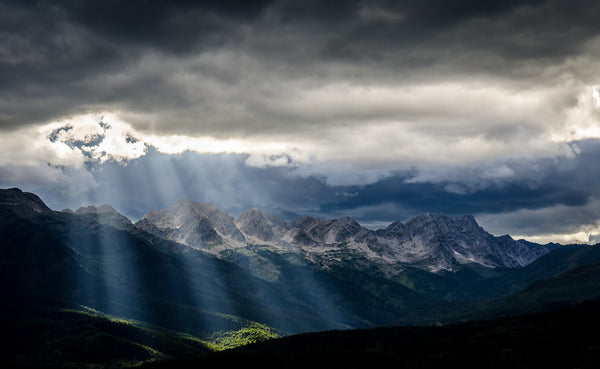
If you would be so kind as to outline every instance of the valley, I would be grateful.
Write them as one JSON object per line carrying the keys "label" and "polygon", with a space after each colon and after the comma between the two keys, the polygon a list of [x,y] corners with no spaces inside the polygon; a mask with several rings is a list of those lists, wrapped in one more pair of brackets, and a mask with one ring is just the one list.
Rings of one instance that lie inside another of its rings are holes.
{"label": "valley", "polygon": [[[596,246],[547,244],[539,245],[505,236],[496,237],[484,231],[470,215],[453,219],[442,214],[424,214],[405,223],[395,222],[383,229],[369,230],[350,218],[331,220],[303,217],[287,221],[257,209],[249,210],[236,219],[210,203],[204,204],[183,200],[168,209],[150,212],[135,224],[108,205],[53,212],[36,195],[16,189],[0,190],[0,256],[2,315],[10,328],[3,337],[5,347],[11,347],[12,336],[25,343],[12,356],[8,350],[3,362],[8,365],[70,362],[73,366],[93,365],[73,352],[101,346],[96,363],[147,363],[209,355],[216,351],[274,338],[317,331],[372,329],[377,327],[446,325],[482,319],[499,319],[520,314],[546,313],[600,297],[600,252]],[[41,346],[38,359],[22,359],[31,355],[25,337],[38,331],[53,343]],[[74,341],[89,343],[63,357],[52,354],[63,344],[72,347]]]}

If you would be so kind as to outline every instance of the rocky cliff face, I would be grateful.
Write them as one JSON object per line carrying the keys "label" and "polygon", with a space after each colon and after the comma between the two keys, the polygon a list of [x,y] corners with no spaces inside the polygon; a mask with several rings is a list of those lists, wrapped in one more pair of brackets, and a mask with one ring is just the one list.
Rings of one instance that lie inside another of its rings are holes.
{"label": "rocky cliff face", "polygon": [[211,203],[203,204],[182,200],[169,209],[149,212],[136,226],[150,233],[217,254],[227,249],[234,249],[250,244],[263,244],[275,252],[293,252],[325,266],[335,263],[352,263],[366,260],[377,265],[385,265],[387,269],[409,265],[430,271],[455,270],[462,265],[474,263],[487,267],[520,267],[530,263],[549,251],[547,247],[514,240],[508,236],[495,237],[481,228],[471,215],[451,219],[443,214],[423,214],[404,223],[397,221],[385,228],[376,231],[367,229],[351,218],[326,220],[305,216],[287,222],[262,210],[254,209],[247,211],[235,220]]}
{"label": "rocky cliff face", "polygon": [[475,263],[490,267],[519,267],[528,264],[549,251],[546,247],[538,245],[533,246],[514,240],[508,236],[495,237],[482,229],[471,215],[455,218],[450,218],[442,214],[425,214],[412,219],[404,224],[397,222],[393,223],[385,229],[376,232],[378,242],[386,247],[389,254],[399,261],[409,263],[427,263],[432,270],[441,269],[452,269],[461,264]]}
{"label": "rocky cliff face", "polygon": [[253,237],[257,240],[264,242],[277,242],[285,233],[289,228],[287,223],[283,219],[271,215],[264,210],[252,209],[243,213],[235,222],[235,224],[239,230],[249,238]]}
{"label": "rocky cliff face", "polygon": [[235,225],[232,217],[212,203],[201,204],[185,200],[181,200],[170,208],[158,211],[152,210],[136,223],[137,227],[149,233],[199,249],[216,246],[222,246],[216,249],[221,250],[225,247],[233,247],[245,245],[245,237]]}

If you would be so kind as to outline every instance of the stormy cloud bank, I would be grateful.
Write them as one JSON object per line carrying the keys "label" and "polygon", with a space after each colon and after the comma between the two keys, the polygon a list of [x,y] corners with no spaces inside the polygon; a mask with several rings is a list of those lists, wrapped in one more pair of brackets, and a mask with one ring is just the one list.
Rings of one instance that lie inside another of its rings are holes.
{"label": "stormy cloud bank", "polygon": [[78,206],[86,202],[111,202],[134,218],[152,207],[165,207],[183,196],[198,201],[213,201],[230,210],[260,207],[290,216],[307,213],[326,217],[351,215],[366,224],[381,224],[425,212],[472,213],[491,231],[549,240],[593,242],[600,232],[600,177],[595,165],[600,154],[600,22],[596,21],[600,6],[592,1],[363,1],[213,1],[150,1],[56,2],[0,0],[0,185],[38,191],[54,207]]}

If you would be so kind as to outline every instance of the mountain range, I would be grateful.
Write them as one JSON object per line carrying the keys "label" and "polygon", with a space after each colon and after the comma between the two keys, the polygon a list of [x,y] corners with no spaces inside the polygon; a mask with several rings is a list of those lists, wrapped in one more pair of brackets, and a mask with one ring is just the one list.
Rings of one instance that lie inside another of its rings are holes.
{"label": "mountain range", "polygon": [[[109,205],[83,207],[76,210],[51,211],[38,196],[15,189],[0,190],[0,289],[3,315],[18,323],[13,331],[30,326],[31,321],[42,322],[85,316],[119,318],[108,330],[135,347],[150,347],[135,354],[146,359],[179,355],[163,342],[176,336],[157,333],[166,330],[185,334],[197,340],[195,352],[205,352],[213,347],[225,348],[275,336],[333,329],[370,328],[379,326],[447,324],[478,318],[489,318],[547,309],[600,296],[600,280],[595,277],[600,261],[600,247],[581,245],[537,244],[505,236],[495,237],[480,227],[471,215],[454,218],[441,214],[427,214],[374,231],[349,218],[326,220],[304,216],[288,221],[254,208],[235,219],[214,204],[182,200],[166,210],[151,210],[135,224]],[[155,329],[151,335],[162,344],[147,343],[149,333],[143,329]],[[119,325],[124,319],[130,328],[125,338]],[[50,352],[46,357],[42,360],[57,360]]]}
{"label": "mountain range", "polygon": [[478,225],[473,216],[451,218],[443,214],[423,214],[404,223],[396,221],[384,229],[372,230],[363,227],[356,221],[347,217],[339,219],[327,220],[303,216],[287,222],[262,210],[254,209],[248,210],[236,219],[230,216],[212,203],[198,203],[187,200],[181,200],[170,208],[158,211],[152,210],[136,223],[136,227],[151,234],[217,255],[222,254],[224,250],[234,250],[251,245],[269,246],[270,251],[282,253],[289,252],[297,254],[322,266],[362,259],[366,260],[392,275],[407,264],[431,272],[437,272],[441,270],[453,271],[464,265],[473,264],[491,268],[502,267],[512,268],[526,266],[552,249],[557,245],[537,245],[522,240],[516,241],[509,236],[495,237],[485,231]]}

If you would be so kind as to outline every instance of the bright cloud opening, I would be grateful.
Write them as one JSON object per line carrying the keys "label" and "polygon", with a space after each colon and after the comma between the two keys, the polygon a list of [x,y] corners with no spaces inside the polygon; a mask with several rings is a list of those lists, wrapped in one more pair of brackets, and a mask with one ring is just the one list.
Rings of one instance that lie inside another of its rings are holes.
{"label": "bright cloud opening", "polygon": [[580,140],[594,138],[600,138],[600,86],[593,86],[587,88],[578,96],[577,105],[568,110],[566,114],[564,129],[560,132],[553,133],[552,139],[556,141],[567,141]]}
{"label": "bright cloud opening", "polygon": [[515,239],[524,239],[531,242],[542,244],[552,243],[569,244],[595,244],[600,233],[600,228],[589,231],[581,231],[573,233],[563,234],[553,234],[555,233],[536,235],[531,236],[525,235],[516,235],[512,237]]}

